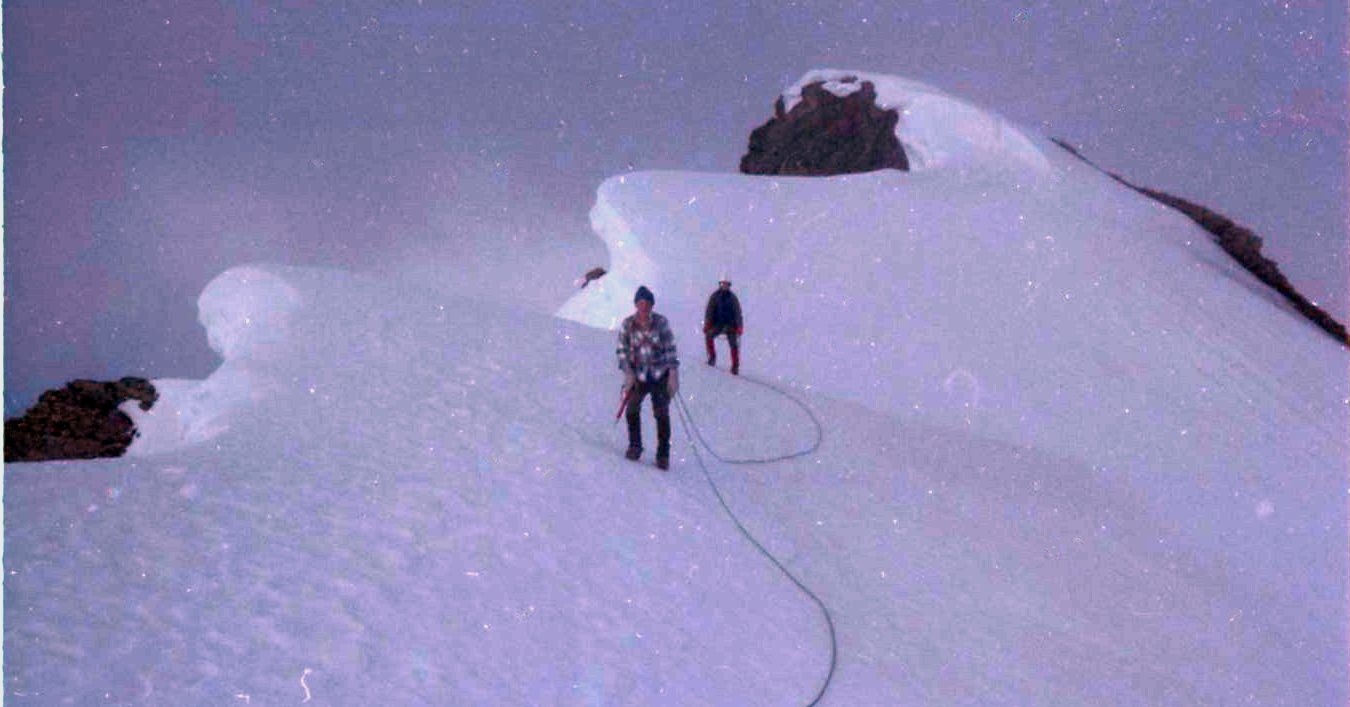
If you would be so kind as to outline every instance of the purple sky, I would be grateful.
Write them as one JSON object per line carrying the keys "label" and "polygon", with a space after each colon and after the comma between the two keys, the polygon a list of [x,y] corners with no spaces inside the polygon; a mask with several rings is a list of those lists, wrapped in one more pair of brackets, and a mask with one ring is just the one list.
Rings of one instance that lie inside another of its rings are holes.
{"label": "purple sky", "polygon": [[[1341,0],[1264,3],[1038,3],[970,9],[951,2],[726,2],[658,9],[601,2],[509,4],[367,3],[190,0],[128,3],[44,0],[5,2],[5,412],[16,415],[42,391],[74,377],[203,376],[217,364],[195,319],[195,298],[207,281],[229,265],[258,260],[358,266],[413,242],[493,230],[529,238],[588,239],[587,212],[600,179],[632,168],[734,171],[752,129],[769,117],[776,94],[807,69],[829,67],[892,73],[926,81],[1042,132],[1078,144],[1091,160],[1128,178],[1205,204],[1256,230],[1296,286],[1346,320],[1347,8]],[[597,241],[577,254],[579,268],[604,254]]]}

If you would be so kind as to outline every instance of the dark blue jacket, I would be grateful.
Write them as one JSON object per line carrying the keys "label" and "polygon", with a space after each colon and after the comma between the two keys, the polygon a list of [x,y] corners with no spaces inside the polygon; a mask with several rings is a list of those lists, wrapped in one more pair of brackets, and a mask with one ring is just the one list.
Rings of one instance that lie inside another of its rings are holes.
{"label": "dark blue jacket", "polygon": [[719,288],[709,298],[705,312],[704,326],[720,327],[732,326],[739,330],[743,327],[742,314],[738,299],[734,293],[729,290],[723,290]]}

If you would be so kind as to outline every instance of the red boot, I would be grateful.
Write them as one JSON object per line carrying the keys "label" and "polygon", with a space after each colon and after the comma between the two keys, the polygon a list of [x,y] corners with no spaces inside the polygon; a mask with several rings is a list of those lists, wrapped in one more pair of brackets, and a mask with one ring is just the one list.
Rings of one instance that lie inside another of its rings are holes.
{"label": "red boot", "polygon": [[707,354],[707,364],[711,366],[716,364],[716,353],[713,336],[705,335],[705,342]]}
{"label": "red boot", "polygon": [[732,375],[739,375],[739,348],[732,348],[731,353],[732,363],[730,371]]}

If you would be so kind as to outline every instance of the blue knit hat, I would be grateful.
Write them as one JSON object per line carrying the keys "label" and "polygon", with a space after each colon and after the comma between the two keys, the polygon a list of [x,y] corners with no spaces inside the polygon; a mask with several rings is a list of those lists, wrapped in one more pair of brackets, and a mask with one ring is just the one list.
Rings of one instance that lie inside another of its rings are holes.
{"label": "blue knit hat", "polygon": [[640,300],[644,299],[653,304],[653,307],[655,302],[653,293],[644,285],[639,287],[635,294],[634,303],[635,304]]}

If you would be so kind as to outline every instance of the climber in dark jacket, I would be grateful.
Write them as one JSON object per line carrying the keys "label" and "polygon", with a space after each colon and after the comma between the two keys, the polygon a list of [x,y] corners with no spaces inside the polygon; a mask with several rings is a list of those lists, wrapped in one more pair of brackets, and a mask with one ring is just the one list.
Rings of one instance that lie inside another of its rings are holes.
{"label": "climber in dark jacket", "polygon": [[731,290],[731,282],[724,275],[719,282],[718,289],[711,294],[706,307],[703,329],[708,357],[707,362],[710,366],[716,364],[716,351],[713,339],[722,334],[726,334],[729,343],[732,363],[730,371],[733,375],[739,375],[739,338],[743,331],[743,322],[740,304],[737,297]]}

